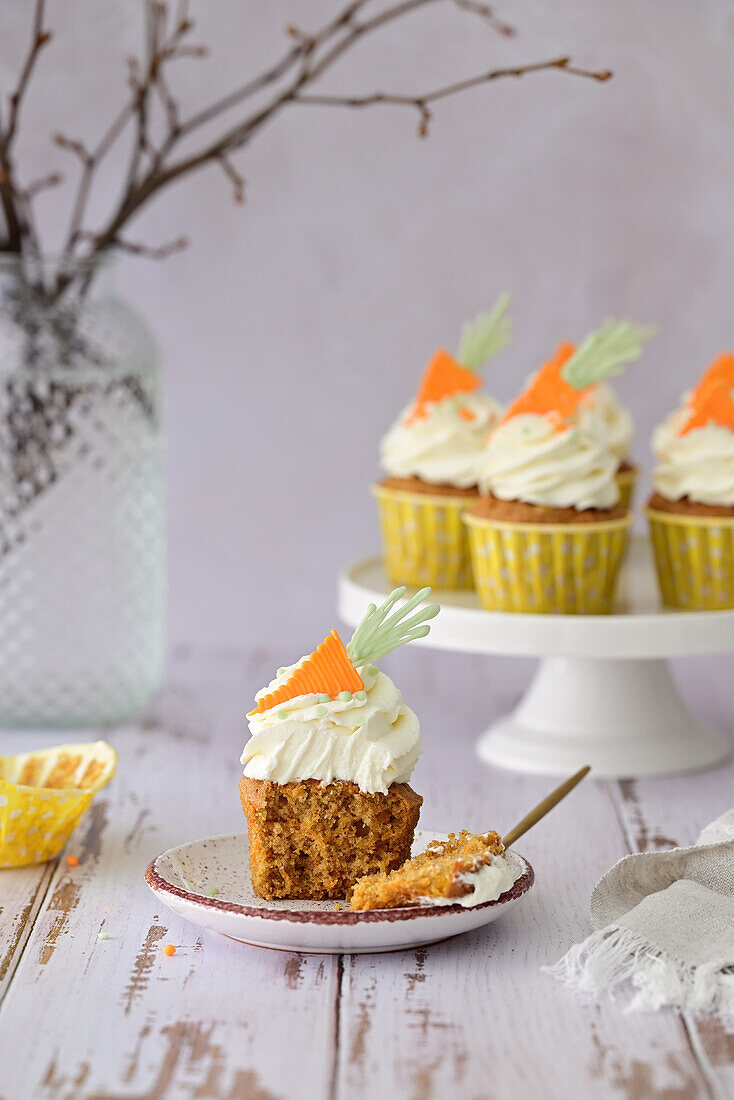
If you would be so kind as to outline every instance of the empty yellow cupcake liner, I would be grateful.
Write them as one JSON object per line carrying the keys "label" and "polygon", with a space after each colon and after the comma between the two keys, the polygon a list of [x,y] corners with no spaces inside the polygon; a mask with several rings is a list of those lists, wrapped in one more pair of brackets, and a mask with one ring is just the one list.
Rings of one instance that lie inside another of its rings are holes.
{"label": "empty yellow cupcake liner", "polygon": [[653,553],[663,602],[668,606],[694,610],[717,610],[734,608],[734,518],[693,516],[665,512],[648,508],[645,512],[649,522]]}
{"label": "empty yellow cupcake liner", "polygon": [[632,505],[636,485],[639,478],[639,471],[637,467],[630,467],[617,472],[615,479],[619,490],[620,497],[619,504],[626,509],[630,509]]}
{"label": "empty yellow cupcake liner", "polygon": [[632,515],[618,519],[581,524],[537,524],[494,521],[466,514],[463,520],[468,527],[476,587],[484,607],[490,610],[526,613],[605,614],[611,611],[619,569],[625,552]]}
{"label": "empty yellow cupcake liner", "polygon": [[116,769],[117,755],[114,749],[103,740],[94,743],[67,744],[44,750],[0,757],[0,868],[15,867],[43,862],[55,857],[61,850],[89,808],[96,793],[110,781]]}
{"label": "empty yellow cupcake liner", "polygon": [[467,531],[462,522],[462,513],[475,502],[470,498],[406,492],[374,484],[371,490],[377,501],[383,541],[385,568],[391,583],[399,585],[426,586],[447,589],[469,589],[473,587],[472,565]]}

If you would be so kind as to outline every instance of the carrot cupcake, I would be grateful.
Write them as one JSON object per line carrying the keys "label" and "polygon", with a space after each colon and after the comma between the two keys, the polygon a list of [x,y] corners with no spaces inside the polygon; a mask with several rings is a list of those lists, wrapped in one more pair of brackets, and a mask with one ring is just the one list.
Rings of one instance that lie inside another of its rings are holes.
{"label": "carrot cupcake", "polygon": [[630,507],[640,470],[632,461],[630,456],[633,433],[633,421],[630,412],[620,401],[612,387],[604,381],[590,387],[579,407],[580,425],[585,432],[601,440],[617,461],[616,479],[620,493],[620,504],[624,507]]}
{"label": "carrot cupcake", "polygon": [[255,708],[248,715],[251,735],[241,757],[245,772],[238,788],[248,824],[250,870],[254,892],[262,898],[328,899],[345,897],[359,877],[393,870],[408,860],[422,800],[408,784],[422,747],[418,717],[405,704],[397,686],[372,663],[404,643],[426,635],[439,608],[436,603],[416,610],[431,592],[424,588],[397,611],[393,609],[406,590],[399,587],[378,609],[372,604],[346,647],[334,630],[313,653],[290,666],[280,669],[272,682],[257,695]]}
{"label": "carrot cupcake", "polygon": [[664,603],[671,606],[694,609],[721,609],[734,607],[734,356],[727,353],[719,356],[703,375],[694,390],[684,396],[683,404],[654,431],[652,443],[657,462],[653,477],[654,492],[649,501],[647,510],[659,583]]}
{"label": "carrot cupcake", "polygon": [[477,392],[482,382],[477,370],[510,342],[509,295],[503,293],[489,314],[481,314],[464,326],[456,359],[443,349],[437,351],[428,364],[416,396],[382,440],[380,447],[381,464],[387,476],[372,489],[378,504],[387,573],[393,583],[421,585],[425,584],[456,589],[473,587],[468,540],[460,519],[463,510],[478,499],[478,461],[487,433],[502,415],[502,407],[488,394]]}
{"label": "carrot cupcake", "polygon": [[598,436],[583,429],[580,408],[592,388],[640,356],[642,343],[653,331],[610,319],[576,348],[567,342],[560,345],[554,358],[545,364],[491,432],[483,454],[480,471],[481,500],[465,514],[478,590],[484,605],[491,610],[562,613],[608,613],[632,518],[621,502],[616,478],[618,459]]}

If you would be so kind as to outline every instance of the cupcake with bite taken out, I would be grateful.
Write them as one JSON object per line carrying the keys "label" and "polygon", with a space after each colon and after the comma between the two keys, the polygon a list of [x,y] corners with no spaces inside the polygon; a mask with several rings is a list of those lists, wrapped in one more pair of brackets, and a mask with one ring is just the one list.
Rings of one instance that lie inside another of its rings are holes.
{"label": "cupcake with bite taken out", "polygon": [[567,342],[560,345],[555,356],[540,369],[489,435],[480,466],[481,499],[466,513],[476,584],[484,606],[493,610],[544,613],[607,613],[611,609],[617,576],[626,545],[631,516],[621,502],[616,476],[619,461],[598,434],[587,431],[580,410],[594,388],[640,356],[642,343],[653,331],[610,319],[576,348]]}
{"label": "cupcake with bite taken out", "polygon": [[488,432],[502,415],[502,407],[489,395],[479,391],[482,382],[477,370],[510,342],[509,295],[502,295],[489,314],[481,314],[464,326],[457,357],[444,350],[437,351],[427,366],[416,396],[387,433],[380,444],[380,460],[386,476],[371,489],[377,501],[383,540],[385,568],[392,583],[418,585],[428,584],[450,589],[470,588],[473,584],[468,540],[460,518],[463,510],[478,499],[478,462]]}
{"label": "cupcake with bite taken out", "polygon": [[431,590],[423,589],[395,611],[406,590],[400,587],[378,609],[372,604],[346,647],[334,630],[315,651],[289,667],[281,668],[271,683],[256,695],[256,705],[248,716],[251,735],[240,758],[245,770],[238,789],[248,825],[250,873],[255,894],[266,899],[326,899],[347,897],[356,880],[365,875],[387,873],[403,864],[409,856],[422,800],[408,784],[422,747],[419,721],[392,680],[373,663],[402,644],[426,635],[439,608],[437,603],[418,609]]}
{"label": "cupcake with bite taken out", "polygon": [[655,561],[663,601],[670,606],[700,610],[734,608],[734,356],[726,353],[717,357],[679,407],[654,431],[652,445],[657,460],[653,475],[653,491],[646,512],[649,521]]}

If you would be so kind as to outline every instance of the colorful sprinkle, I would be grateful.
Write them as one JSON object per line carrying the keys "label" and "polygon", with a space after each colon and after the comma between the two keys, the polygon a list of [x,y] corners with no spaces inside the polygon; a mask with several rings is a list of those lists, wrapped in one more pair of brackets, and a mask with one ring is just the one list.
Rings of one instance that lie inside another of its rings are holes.
{"label": "colorful sprinkle", "polygon": [[317,701],[320,703],[326,703],[330,702],[331,697],[327,694],[319,694],[317,697]]}
{"label": "colorful sprinkle", "polygon": [[360,690],[355,694],[355,698],[359,700],[359,701],[363,701],[367,699],[367,694],[366,690]]}
{"label": "colorful sprinkle", "polygon": [[316,709],[316,715],[319,717],[325,717],[328,713],[328,708],[323,705],[319,705]]}
{"label": "colorful sprinkle", "polygon": [[73,867],[78,865],[79,861],[78,857],[72,855],[66,856],[66,861],[68,865]]}
{"label": "colorful sprinkle", "polygon": [[219,895],[220,893],[219,889],[216,887],[212,887],[209,891],[209,895],[213,897]]}
{"label": "colorful sprinkle", "polygon": [[345,702],[347,701],[351,701],[352,697],[352,692],[346,691],[340,691],[337,697],[339,701]]}
{"label": "colorful sprinkle", "polygon": [[285,720],[287,717],[287,711],[283,709],[281,709],[277,711],[277,718],[280,720]]}
{"label": "colorful sprinkle", "polygon": [[176,953],[176,948],[171,944],[166,944],[162,949],[163,953],[167,956],[172,956]]}
{"label": "colorful sprinkle", "polygon": [[109,934],[105,931],[100,931],[97,936],[98,940],[103,941],[105,941],[109,939]]}

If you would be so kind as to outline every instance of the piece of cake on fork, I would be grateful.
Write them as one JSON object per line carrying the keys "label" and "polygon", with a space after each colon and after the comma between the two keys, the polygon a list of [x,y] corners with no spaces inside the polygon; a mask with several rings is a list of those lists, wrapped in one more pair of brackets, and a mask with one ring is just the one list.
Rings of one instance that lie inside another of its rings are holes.
{"label": "piece of cake on fork", "polygon": [[505,855],[502,842],[498,833],[473,834],[463,829],[458,835],[449,834],[445,841],[433,840],[426,850],[395,870],[366,876],[356,883],[351,894],[350,907],[353,911],[424,905],[461,905],[469,908],[495,899],[513,886],[514,878]]}
{"label": "piece of cake on fork", "polygon": [[371,604],[347,647],[334,630],[313,653],[290,666],[281,668],[272,682],[257,695],[255,708],[248,715],[251,735],[241,757],[245,770],[238,790],[248,823],[250,869],[254,893],[266,899],[344,899],[361,876],[392,871],[408,860],[422,799],[407,785],[422,748],[419,721],[394,683],[372,663],[402,644],[426,635],[439,608],[437,603],[419,608],[431,592],[427,587],[396,609],[406,590],[400,587],[379,607]]}

